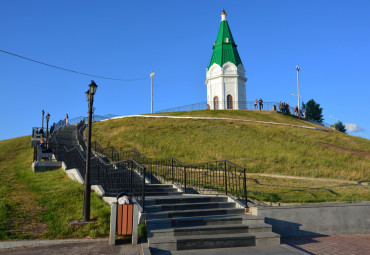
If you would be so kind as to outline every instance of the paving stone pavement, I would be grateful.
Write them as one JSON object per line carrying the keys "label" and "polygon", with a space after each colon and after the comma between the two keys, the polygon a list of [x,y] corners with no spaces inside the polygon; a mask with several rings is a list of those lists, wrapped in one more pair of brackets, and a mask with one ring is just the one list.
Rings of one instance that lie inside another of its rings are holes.
{"label": "paving stone pavement", "polygon": [[[200,253],[209,254],[227,254],[231,255],[235,254],[264,255],[306,254],[323,255],[370,255],[370,234],[351,234],[349,235],[340,235],[313,237],[281,238],[282,246],[278,247],[250,247],[244,250],[241,248],[228,248],[221,252],[214,250],[204,250]],[[84,254],[93,255],[115,254],[134,255],[142,255],[141,245],[132,245],[126,242],[115,246],[109,246],[107,239],[95,239],[94,241],[86,242],[72,242],[62,243],[67,241],[59,240],[61,243],[57,244],[43,245],[12,248],[6,248],[0,249],[0,255],[35,255],[43,254],[47,255],[51,254],[62,255],[67,254],[80,255]],[[186,255],[190,255],[199,254],[199,252],[193,251],[179,251],[172,254]],[[167,252],[162,254],[171,254]],[[294,249],[289,249],[290,246]]]}
{"label": "paving stone pavement", "polygon": [[41,245],[25,247],[10,248],[0,249],[0,254],[3,255],[40,255],[63,255],[67,254],[80,255],[120,255],[141,255],[141,245],[132,245],[129,243],[122,244],[114,246],[110,246],[108,243],[108,239],[105,240],[97,240],[94,242],[88,242],[66,243],[46,245]]}
{"label": "paving stone pavement", "polygon": [[307,254],[324,255],[370,255],[370,234],[350,234],[348,235],[338,235],[315,237],[305,237],[285,238],[281,238],[281,243],[285,244],[307,253]]}

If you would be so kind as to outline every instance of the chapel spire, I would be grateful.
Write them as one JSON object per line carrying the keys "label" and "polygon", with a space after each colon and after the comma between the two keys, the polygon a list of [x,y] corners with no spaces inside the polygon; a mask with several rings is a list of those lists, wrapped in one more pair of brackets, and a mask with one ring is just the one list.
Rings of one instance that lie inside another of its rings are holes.
{"label": "chapel spire", "polygon": [[227,14],[225,10],[224,8],[221,14],[221,21],[225,21],[226,19]]}
{"label": "chapel spire", "polygon": [[213,54],[210,63],[208,67],[209,68],[215,63],[221,66],[225,63],[229,61],[237,66],[242,63],[239,54],[237,50],[237,45],[236,45],[226,18],[227,14],[224,9],[221,14],[221,22],[216,40],[213,47]]}

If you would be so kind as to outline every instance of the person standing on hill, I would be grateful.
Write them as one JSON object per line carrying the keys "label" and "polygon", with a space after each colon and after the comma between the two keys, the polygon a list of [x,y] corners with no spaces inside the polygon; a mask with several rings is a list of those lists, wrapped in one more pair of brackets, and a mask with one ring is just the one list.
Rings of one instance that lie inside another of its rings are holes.
{"label": "person standing on hill", "polygon": [[68,114],[66,114],[65,121],[66,121],[66,125],[69,125],[69,119]]}
{"label": "person standing on hill", "polygon": [[255,99],[254,104],[255,111],[257,109],[258,109],[257,103],[258,105],[258,99]]}
{"label": "person standing on hill", "polygon": [[263,102],[262,98],[260,98],[259,103],[259,109],[262,110],[263,108]]}

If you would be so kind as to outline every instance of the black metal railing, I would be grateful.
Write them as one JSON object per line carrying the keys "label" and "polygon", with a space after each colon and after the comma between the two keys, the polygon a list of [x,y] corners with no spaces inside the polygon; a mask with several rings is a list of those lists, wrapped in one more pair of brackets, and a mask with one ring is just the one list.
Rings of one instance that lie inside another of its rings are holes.
{"label": "black metal railing", "polygon": [[258,102],[256,106],[253,101],[214,101],[216,102],[211,101],[205,102],[196,103],[178,107],[171,108],[158,111],[155,113],[174,112],[184,111],[207,110],[276,110],[279,104],[278,102],[264,102],[260,105]]}
{"label": "black metal railing", "polygon": [[[129,159],[112,163],[107,163],[97,154],[90,157],[90,181],[91,185],[96,185],[98,184],[102,186],[107,195],[117,195],[118,193],[125,192],[130,196],[135,198],[142,208],[143,212],[145,209],[145,182],[146,168],[133,159]],[[85,177],[86,165],[86,160],[81,150],[77,147],[69,149],[64,146],[64,160],[69,168],[67,169],[77,168],[83,178]]]}
{"label": "black metal railing", "polygon": [[[121,151],[119,154],[119,160],[128,159],[132,159],[145,168],[147,172],[143,175],[152,183],[158,183],[169,182],[175,184],[184,190],[185,193],[214,194],[222,194],[235,196],[245,201],[245,205],[247,208],[247,186],[246,169],[226,160],[193,164],[185,164],[174,157],[155,160],[151,160],[134,148],[133,150]],[[112,154],[112,145],[104,149],[98,142],[94,142],[93,150],[95,153],[105,155],[112,163],[118,163],[110,160],[115,159],[116,149]],[[114,156],[107,156],[106,152],[110,153]]]}
{"label": "black metal railing", "polygon": [[[119,115],[108,114],[106,115],[93,115],[92,123],[93,122],[98,122],[104,120],[110,119],[118,116]],[[63,120],[59,120],[57,123],[53,123],[52,128],[50,128],[50,132],[51,134],[55,131],[56,131],[62,127],[66,126],[66,121],[65,119],[61,119]],[[73,125],[81,123],[81,122],[86,123],[87,123],[88,119],[86,118],[88,117],[80,116],[69,120],[69,125]]]}

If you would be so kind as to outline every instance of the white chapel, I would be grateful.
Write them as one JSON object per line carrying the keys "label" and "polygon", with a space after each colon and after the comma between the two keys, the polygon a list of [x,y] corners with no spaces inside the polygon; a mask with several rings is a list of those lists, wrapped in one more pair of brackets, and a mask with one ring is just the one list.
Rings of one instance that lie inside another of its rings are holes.
{"label": "white chapel", "polygon": [[207,108],[214,110],[223,109],[246,109],[246,88],[245,84],[247,80],[245,76],[245,71],[234,40],[226,18],[227,15],[224,9],[221,15],[221,22],[217,38],[213,46],[213,54],[209,65],[207,68],[205,85],[207,85]]}

